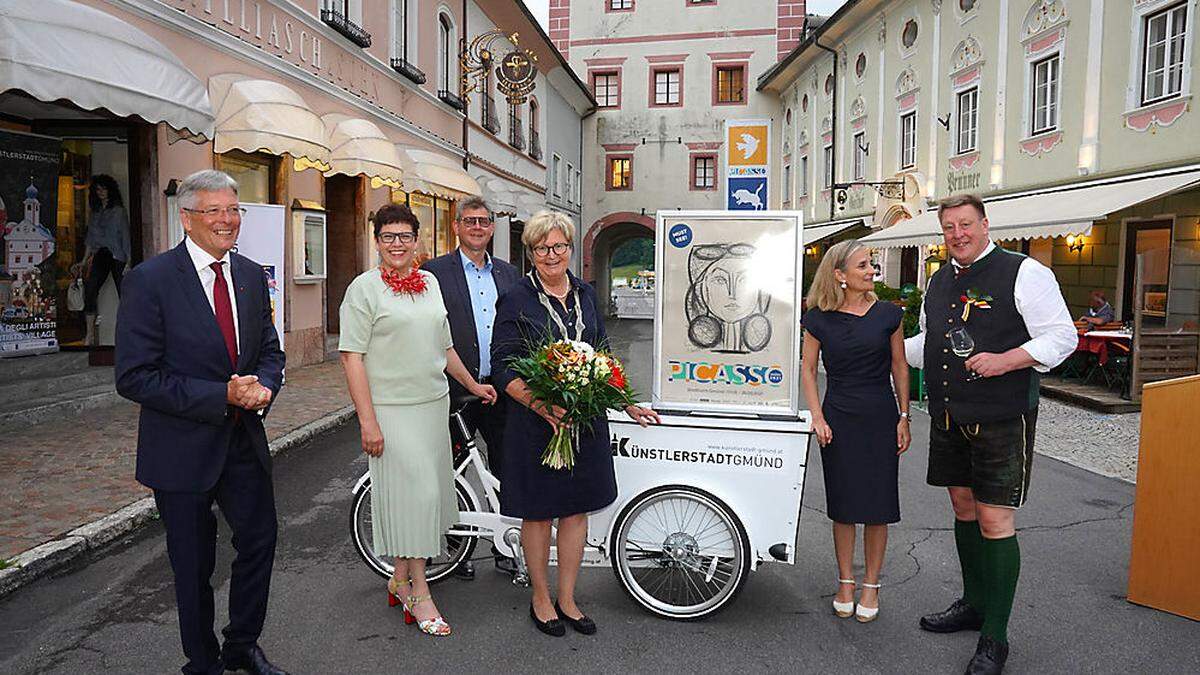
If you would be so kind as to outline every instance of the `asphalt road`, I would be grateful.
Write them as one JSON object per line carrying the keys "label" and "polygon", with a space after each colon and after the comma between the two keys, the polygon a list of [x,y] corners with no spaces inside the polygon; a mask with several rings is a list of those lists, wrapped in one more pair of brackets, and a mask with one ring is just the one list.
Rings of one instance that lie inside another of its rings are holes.
{"label": "asphalt road", "polygon": [[[749,580],[739,598],[722,613],[701,622],[677,623],[651,617],[624,596],[608,568],[585,568],[580,580],[579,601],[600,625],[599,635],[550,638],[537,633],[527,618],[528,594],[481,561],[475,581],[450,580],[433,588],[440,606],[456,632],[447,639],[432,639],[403,624],[400,611],[387,607],[383,580],[366,570],[349,543],[347,528],[352,483],[365,469],[355,425],[348,425],[278,457],[275,476],[281,525],[268,624],[260,643],[275,662],[296,673],[378,673],[453,670],[459,672],[696,672],[777,670],[836,673],[959,673],[973,651],[976,634],[929,635],[915,626],[919,614],[945,607],[955,596],[959,576],[951,531],[952,517],[944,493],[923,484],[928,418],[919,413],[914,421],[915,448],[901,462],[902,523],[893,528],[878,621],[863,625],[831,615],[835,571],[817,451],[811,451],[796,565],[764,564]],[[1011,628],[1010,673],[1200,672],[1200,624],[1124,601],[1131,524],[1133,487],[1042,457],[1036,458],[1031,501],[1018,515],[1023,571]],[[155,523],[78,567],[34,584],[0,601],[0,673],[174,673],[182,663],[170,573],[161,526]],[[621,322],[610,329],[638,384],[646,392],[651,337],[648,323]],[[223,530],[216,578],[219,613],[224,613],[231,550]]]}

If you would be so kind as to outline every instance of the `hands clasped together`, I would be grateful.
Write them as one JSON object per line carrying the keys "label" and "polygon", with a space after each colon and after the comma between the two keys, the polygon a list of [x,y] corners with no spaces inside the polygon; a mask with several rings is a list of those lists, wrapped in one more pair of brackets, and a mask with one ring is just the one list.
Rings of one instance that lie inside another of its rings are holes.
{"label": "hands clasped together", "polygon": [[227,384],[227,402],[231,405],[250,411],[257,411],[266,408],[270,403],[272,396],[271,390],[259,383],[257,375],[241,375],[233,374]]}

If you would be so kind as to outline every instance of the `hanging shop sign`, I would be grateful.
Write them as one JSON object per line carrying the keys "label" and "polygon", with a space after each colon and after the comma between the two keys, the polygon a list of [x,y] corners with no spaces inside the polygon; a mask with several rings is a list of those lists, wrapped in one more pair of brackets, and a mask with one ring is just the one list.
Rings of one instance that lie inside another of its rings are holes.
{"label": "hanging shop sign", "polygon": [[[507,34],[497,28],[476,36],[460,55],[461,71],[461,94],[464,101],[469,103],[471,92],[486,92],[487,80],[493,71],[497,77],[497,87],[511,105],[520,105],[526,102],[535,87],[537,56],[529,50],[520,48],[518,33]],[[508,49],[503,55],[499,54],[499,49]]]}
{"label": "hanging shop sign", "polygon": [[797,212],[730,213],[726,211],[660,211],[657,217],[655,331],[653,400],[655,409],[749,413],[796,416],[799,410],[799,314],[801,286],[801,215]]}
{"label": "hanging shop sign", "polygon": [[58,178],[62,149],[61,139],[0,130],[0,231],[3,255],[0,259],[0,357],[58,352],[57,331],[56,231]]}
{"label": "hanging shop sign", "polygon": [[284,273],[286,208],[281,205],[242,203],[247,212],[243,217],[236,247],[237,252],[260,265],[266,279],[271,307],[272,319],[279,337],[281,350],[284,346],[284,296],[286,285],[282,281]]}
{"label": "hanging shop sign", "polygon": [[754,120],[725,120],[725,158],[726,174],[724,182],[726,208],[730,210],[766,210],[768,202],[768,183],[770,140],[770,119]]}

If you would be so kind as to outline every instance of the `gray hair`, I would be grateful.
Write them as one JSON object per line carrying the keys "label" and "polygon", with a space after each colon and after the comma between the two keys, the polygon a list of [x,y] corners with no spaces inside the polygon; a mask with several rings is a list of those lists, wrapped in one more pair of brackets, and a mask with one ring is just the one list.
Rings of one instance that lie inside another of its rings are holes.
{"label": "gray hair", "polygon": [[178,186],[175,194],[177,202],[181,208],[194,208],[198,202],[198,192],[216,192],[224,190],[232,190],[236,196],[238,192],[238,183],[229,175],[222,171],[210,169],[195,172],[185,178]]}
{"label": "gray hair", "polygon": [[478,196],[470,196],[458,203],[457,208],[457,219],[461,219],[461,214],[470,209],[477,210],[482,209],[487,212],[489,220],[494,220],[494,214],[491,208],[483,198]]}
{"label": "gray hair", "polygon": [[568,243],[573,243],[573,224],[569,217],[561,212],[553,210],[542,210],[533,216],[523,229],[521,240],[526,247],[531,249],[540,242],[546,239],[553,230],[560,230]]}

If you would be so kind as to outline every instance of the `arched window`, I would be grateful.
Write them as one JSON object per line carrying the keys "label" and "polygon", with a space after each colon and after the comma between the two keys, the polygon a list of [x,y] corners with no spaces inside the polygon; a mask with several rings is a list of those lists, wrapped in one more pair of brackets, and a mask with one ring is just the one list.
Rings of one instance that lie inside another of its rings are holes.
{"label": "arched window", "polygon": [[539,133],[539,106],[536,99],[531,98],[529,102],[529,154],[535,159],[541,159],[541,149]]}
{"label": "arched window", "polygon": [[438,90],[457,94],[457,86],[452,86],[454,82],[454,61],[455,47],[454,26],[449,16],[445,12],[439,13],[438,22],[438,63],[439,73]]}

